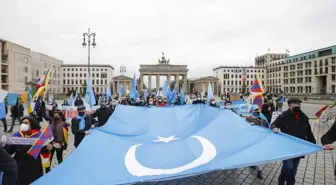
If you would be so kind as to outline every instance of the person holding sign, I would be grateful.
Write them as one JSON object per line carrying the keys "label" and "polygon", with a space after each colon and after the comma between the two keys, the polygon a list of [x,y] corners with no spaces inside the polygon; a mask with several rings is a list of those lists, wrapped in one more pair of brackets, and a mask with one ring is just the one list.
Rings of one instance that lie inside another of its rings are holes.
{"label": "person holding sign", "polygon": [[[26,185],[30,184],[42,176],[43,176],[43,169],[41,157],[37,157],[36,159],[28,153],[28,152],[32,146],[30,145],[5,145],[5,149],[10,155],[14,154],[14,158],[17,163],[18,167],[18,176],[17,180],[15,184],[18,185]],[[41,128],[37,122],[32,116],[27,116],[22,118],[21,122],[20,131],[12,135],[15,137],[26,138],[39,138],[42,133],[40,130]],[[5,173],[3,177],[3,184],[8,184],[12,177]],[[40,154],[43,153],[50,153],[45,145],[41,150]]]}

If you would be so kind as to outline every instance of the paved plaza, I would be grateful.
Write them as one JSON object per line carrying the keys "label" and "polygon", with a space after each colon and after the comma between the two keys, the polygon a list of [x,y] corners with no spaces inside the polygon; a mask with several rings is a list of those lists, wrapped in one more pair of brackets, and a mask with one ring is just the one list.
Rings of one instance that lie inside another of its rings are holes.
{"label": "paved plaza", "polygon": [[[263,165],[263,171],[264,179],[262,180],[256,178],[256,172],[248,168],[243,168],[227,170],[220,170],[213,172],[191,177],[168,181],[145,183],[139,183],[139,185],[167,185],[188,185],[186,184],[195,185],[207,184],[214,185],[251,185],[249,184],[258,185],[276,185],[281,168],[281,162]],[[301,160],[299,168],[296,176],[297,184],[308,185],[335,185],[336,183],[334,175],[334,165],[336,161],[336,151],[324,151],[307,156]],[[312,119],[311,124],[312,128],[319,145],[320,145],[320,138],[330,127],[333,123],[321,124],[315,124]],[[303,110],[309,117],[313,117],[314,113],[323,105],[313,104],[307,104],[303,103]],[[68,148],[64,155],[66,158],[74,150],[73,141],[73,135],[69,133],[69,141],[70,143]],[[55,167],[57,164],[56,156],[54,158],[52,166]],[[3,128],[0,128],[0,136],[3,136]],[[15,130],[19,129],[19,125],[15,125]]]}

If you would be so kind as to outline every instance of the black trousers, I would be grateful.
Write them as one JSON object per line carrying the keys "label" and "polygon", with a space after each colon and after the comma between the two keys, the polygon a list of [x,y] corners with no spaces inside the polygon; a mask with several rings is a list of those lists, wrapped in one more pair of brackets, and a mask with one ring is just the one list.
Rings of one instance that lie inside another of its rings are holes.
{"label": "black trousers", "polygon": [[[57,149],[59,148],[53,148],[51,151],[50,164],[51,164],[53,157],[53,156],[56,151],[56,155],[58,163],[59,164],[63,162],[63,148]],[[46,169],[46,173],[48,173],[51,169],[51,167],[47,167]]]}
{"label": "black trousers", "polygon": [[281,172],[279,176],[279,185],[285,185],[285,181],[286,183],[286,185],[294,185],[296,181],[295,182],[295,177],[297,172],[297,168],[298,168],[300,162],[300,158],[294,158],[292,159],[284,160]]}
{"label": "black trousers", "polygon": [[14,126],[16,119],[19,123],[20,126],[21,122],[21,117],[12,117],[12,123],[10,128],[9,131],[13,131]]}
{"label": "black trousers", "polygon": [[1,120],[0,118],[0,121],[2,121],[4,125],[4,132],[7,131],[7,125],[6,118],[2,118]]}

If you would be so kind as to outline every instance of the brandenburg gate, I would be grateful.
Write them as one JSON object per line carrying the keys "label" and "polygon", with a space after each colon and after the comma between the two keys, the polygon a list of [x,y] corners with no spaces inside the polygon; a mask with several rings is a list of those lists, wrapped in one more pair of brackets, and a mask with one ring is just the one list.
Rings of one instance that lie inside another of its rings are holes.
{"label": "brandenburg gate", "polygon": [[[139,68],[140,76],[140,93],[143,89],[144,85],[144,76],[148,76],[148,90],[150,93],[152,89],[151,84],[152,86],[152,76],[156,76],[156,90],[157,92],[160,87],[160,76],[167,76],[167,82],[170,87],[171,81],[171,77],[174,76],[175,78],[175,86],[178,93],[182,88],[184,92],[184,93],[188,94],[187,74],[188,72],[187,65],[172,65],[170,64],[170,60],[165,58],[164,53],[162,53],[162,58],[158,60],[158,64],[156,65],[140,65],[140,70]],[[182,80],[182,83],[180,83],[180,80]],[[179,78],[182,77],[182,79]]]}

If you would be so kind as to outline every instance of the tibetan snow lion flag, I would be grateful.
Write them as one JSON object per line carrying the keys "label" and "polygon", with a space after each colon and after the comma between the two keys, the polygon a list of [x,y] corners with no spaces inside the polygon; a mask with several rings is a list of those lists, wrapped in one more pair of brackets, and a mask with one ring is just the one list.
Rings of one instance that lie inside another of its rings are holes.
{"label": "tibetan snow lion flag", "polygon": [[44,129],[42,133],[35,142],[32,146],[28,152],[28,154],[32,156],[36,159],[37,157],[40,153],[41,149],[45,144],[45,142],[49,139],[53,138],[53,136],[51,128],[49,124],[47,124]]}
{"label": "tibetan snow lion flag", "polygon": [[319,111],[315,113],[315,115],[318,119],[319,118],[322,116],[324,112],[328,110],[329,106],[330,105],[326,105],[322,107],[322,109],[321,107]]}
{"label": "tibetan snow lion flag", "polygon": [[[91,134],[86,136],[79,146],[68,158],[50,172],[38,179],[33,185],[45,185],[51,183],[57,185],[69,184],[74,185],[132,184],[138,182],[158,181],[202,174],[210,171],[244,167],[265,164],[306,155],[322,150],[322,147],[312,144],[300,139],[280,133],[273,133],[270,129],[251,125],[230,110],[218,109],[202,104],[166,107],[138,107],[118,105],[113,114],[104,126],[91,130]],[[102,150],[102,146],[107,146]]]}

